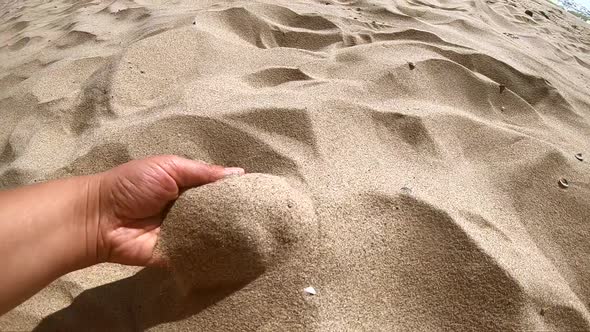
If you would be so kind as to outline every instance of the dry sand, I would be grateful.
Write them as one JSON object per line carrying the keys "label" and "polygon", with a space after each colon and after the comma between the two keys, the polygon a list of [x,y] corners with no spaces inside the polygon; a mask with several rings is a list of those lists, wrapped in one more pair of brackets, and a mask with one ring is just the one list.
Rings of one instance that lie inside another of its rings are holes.
{"label": "dry sand", "polygon": [[312,200],[293,189],[286,181],[279,177],[261,174],[249,174],[244,176],[218,182],[187,191],[175,202],[164,221],[158,249],[169,259],[172,271],[180,285],[185,291],[227,287],[239,284],[246,284],[295,254],[305,255],[310,246],[316,246],[319,233]]}
{"label": "dry sand", "polygon": [[[0,319],[0,330],[75,331],[199,330],[322,331],[379,330],[489,330],[582,331],[590,328],[590,26],[544,0],[402,0],[156,1],[152,0],[78,1],[7,0],[0,5],[0,187],[6,188],[53,178],[101,171],[132,159],[154,154],[171,153],[266,174],[232,179],[187,192],[175,205],[165,222],[160,249],[174,257],[174,273],[106,264],[69,274]],[[303,291],[310,286],[318,292],[314,296]],[[214,250],[190,252],[190,246]],[[568,180],[568,188],[558,185],[561,178]],[[205,262],[208,269],[199,269],[195,262]],[[220,271],[217,281],[209,272]],[[207,261],[218,256],[228,260]]]}

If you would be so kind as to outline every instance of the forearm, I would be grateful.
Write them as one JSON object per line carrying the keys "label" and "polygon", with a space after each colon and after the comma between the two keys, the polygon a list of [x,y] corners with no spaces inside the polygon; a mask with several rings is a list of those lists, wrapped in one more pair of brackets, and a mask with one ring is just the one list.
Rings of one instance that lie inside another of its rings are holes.
{"label": "forearm", "polygon": [[87,234],[92,234],[87,230],[86,220],[89,209],[87,199],[89,187],[93,185],[90,177],[75,177],[67,179],[54,181],[0,192],[0,266],[3,271],[0,275],[0,315],[19,304],[57,278],[64,274],[91,264],[92,248],[88,248]]}

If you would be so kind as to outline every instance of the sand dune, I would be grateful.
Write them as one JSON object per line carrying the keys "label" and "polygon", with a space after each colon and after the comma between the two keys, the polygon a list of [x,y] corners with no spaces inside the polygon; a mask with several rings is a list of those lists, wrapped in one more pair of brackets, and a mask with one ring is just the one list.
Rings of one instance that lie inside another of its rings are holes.
{"label": "sand dune", "polygon": [[[590,26],[545,0],[448,0],[162,1],[140,0],[46,2],[9,0],[0,6],[0,189],[56,178],[98,172],[133,159],[155,154],[176,154],[223,165],[244,167],[251,174],[188,191],[178,200],[165,221],[159,248],[173,258],[173,272],[105,264],[67,275],[0,319],[0,330],[73,331],[186,330],[339,331],[362,330],[512,330],[575,331],[590,330],[590,140]],[[191,257],[191,248],[205,248]],[[560,179],[567,179],[568,188],[559,185]],[[318,294],[304,292],[312,286]]]}

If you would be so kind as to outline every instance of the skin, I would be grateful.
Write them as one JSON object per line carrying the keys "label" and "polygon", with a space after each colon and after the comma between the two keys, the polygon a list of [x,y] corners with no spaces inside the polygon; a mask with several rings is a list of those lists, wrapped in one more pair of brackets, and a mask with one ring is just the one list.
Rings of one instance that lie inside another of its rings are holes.
{"label": "skin", "polygon": [[80,176],[37,184],[0,192],[0,264],[3,268],[0,278],[0,315],[15,307],[59,277],[73,271],[103,262],[142,266],[165,266],[167,260],[154,252],[161,224],[168,208],[183,190],[209,183],[230,175],[241,175],[245,171],[240,168],[226,168],[173,156],[159,156],[146,159],[132,161],[102,173],[86,176]]}

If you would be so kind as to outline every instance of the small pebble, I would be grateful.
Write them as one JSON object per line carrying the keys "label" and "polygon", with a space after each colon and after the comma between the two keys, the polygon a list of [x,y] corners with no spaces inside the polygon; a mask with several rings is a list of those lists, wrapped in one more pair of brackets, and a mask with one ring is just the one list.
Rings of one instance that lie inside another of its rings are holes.
{"label": "small pebble", "polygon": [[584,159],[582,153],[579,153],[575,155],[575,158],[580,161],[583,161]]}
{"label": "small pebble", "polygon": [[403,193],[407,195],[410,195],[412,193],[412,189],[408,187],[403,187],[399,190]]}
{"label": "small pebble", "polygon": [[526,14],[531,17],[533,16],[533,12],[530,10],[525,10],[525,14]]}
{"label": "small pebble", "polygon": [[415,65],[413,62],[409,62],[408,64],[410,69],[411,70],[415,69],[416,66]]}
{"label": "small pebble", "polygon": [[500,108],[503,113],[505,110],[506,110],[504,106],[503,106]]}
{"label": "small pebble", "polygon": [[565,189],[569,187],[569,183],[568,182],[565,178],[561,178],[558,183],[560,187]]}
{"label": "small pebble", "polygon": [[311,286],[304,288],[304,292],[310,295],[316,295],[317,293],[314,287]]}

